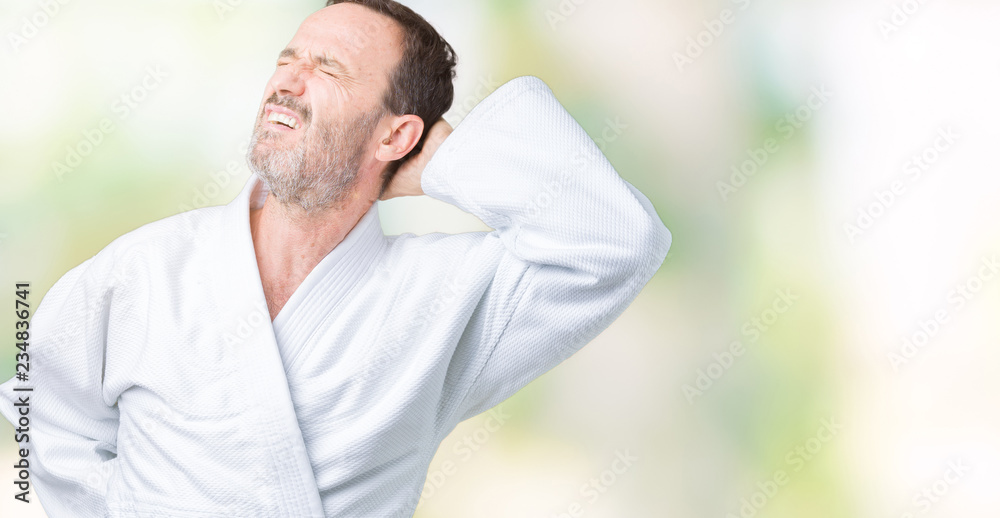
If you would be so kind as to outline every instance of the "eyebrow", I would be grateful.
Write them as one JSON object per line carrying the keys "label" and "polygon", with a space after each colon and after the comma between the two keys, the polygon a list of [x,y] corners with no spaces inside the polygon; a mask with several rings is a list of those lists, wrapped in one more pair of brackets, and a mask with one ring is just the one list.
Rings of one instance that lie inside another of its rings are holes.
{"label": "eyebrow", "polygon": [[[348,68],[335,58],[328,55],[323,55],[319,56],[313,55],[311,60],[315,63],[329,67],[334,68],[343,73],[348,73]],[[298,48],[286,48],[279,54],[279,59],[293,57],[297,57],[298,53]]]}

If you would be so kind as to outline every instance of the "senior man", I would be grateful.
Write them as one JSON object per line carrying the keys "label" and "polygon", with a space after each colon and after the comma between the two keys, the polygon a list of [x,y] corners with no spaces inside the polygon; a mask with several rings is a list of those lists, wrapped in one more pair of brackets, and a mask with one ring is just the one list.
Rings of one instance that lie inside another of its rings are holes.
{"label": "senior man", "polygon": [[[282,53],[264,93],[247,158],[255,174],[232,204],[181,213],[130,232],[63,276],[46,295],[32,321],[31,432],[29,459],[34,486],[49,517],[385,517],[413,515],[430,461],[441,442],[458,423],[491,408],[583,346],[622,313],[665,259],[671,238],[646,197],[620,177],[542,81],[528,76],[507,83],[481,102],[454,131],[439,119],[453,101],[454,52],[427,22],[407,8],[390,0],[336,1],[307,18]],[[495,231],[477,233],[383,236],[376,200],[426,194],[476,215]],[[16,423],[19,381],[3,384],[0,412]]]}

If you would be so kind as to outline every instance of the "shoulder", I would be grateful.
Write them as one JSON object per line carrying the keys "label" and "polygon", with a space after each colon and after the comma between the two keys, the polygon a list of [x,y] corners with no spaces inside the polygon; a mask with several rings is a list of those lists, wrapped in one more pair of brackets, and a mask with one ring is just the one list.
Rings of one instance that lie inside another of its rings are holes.
{"label": "shoulder", "polygon": [[223,220],[224,206],[195,209],[167,217],[141,226],[115,239],[99,252],[70,271],[63,277],[68,277],[72,273],[83,280],[94,283],[111,284],[133,266],[136,261],[148,262],[157,257],[171,256],[178,252],[218,241],[224,229]]}
{"label": "shoulder", "polygon": [[94,255],[62,274],[44,294],[34,317],[43,322],[53,314],[61,314],[64,310],[97,318],[113,296],[121,296],[121,290],[137,279],[147,277],[161,265],[176,265],[186,250],[193,250],[222,241],[218,238],[225,232],[223,216],[224,206],[196,209],[164,218],[147,224],[118,237]]}
{"label": "shoulder", "polygon": [[203,242],[224,231],[222,222],[225,206],[218,206],[196,209],[171,216],[146,224],[117,238],[102,251],[118,256],[130,253],[139,248],[160,247],[178,244]]}

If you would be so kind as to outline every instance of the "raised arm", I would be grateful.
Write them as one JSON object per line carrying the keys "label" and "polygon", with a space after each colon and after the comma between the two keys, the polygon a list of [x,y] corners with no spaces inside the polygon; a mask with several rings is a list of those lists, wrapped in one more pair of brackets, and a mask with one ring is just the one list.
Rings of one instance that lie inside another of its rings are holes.
{"label": "raised arm", "polygon": [[593,141],[555,98],[550,89],[537,77],[522,77],[507,83],[482,102],[450,135],[442,131],[443,142],[427,163],[410,170],[400,169],[399,185],[413,184],[414,170],[422,169],[418,180],[423,193],[468,211],[496,230],[488,238],[499,238],[505,250],[493,281],[476,310],[458,354],[473,365],[466,394],[454,410],[457,422],[494,406],[592,340],[626,309],[665,259],[672,238],[647,198],[619,176]]}

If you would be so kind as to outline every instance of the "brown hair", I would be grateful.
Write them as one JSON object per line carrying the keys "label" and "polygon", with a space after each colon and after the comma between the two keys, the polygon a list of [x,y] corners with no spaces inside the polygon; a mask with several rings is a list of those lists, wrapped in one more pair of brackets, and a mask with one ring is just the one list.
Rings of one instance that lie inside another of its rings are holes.
{"label": "brown hair", "polygon": [[393,0],[328,0],[326,6],[344,3],[353,3],[366,7],[395,21],[403,31],[404,50],[399,63],[391,74],[388,86],[383,96],[383,107],[394,115],[416,114],[426,125],[418,143],[406,157],[387,166],[383,187],[387,186],[402,162],[420,151],[430,128],[450,107],[454,98],[454,80],[457,57],[451,45],[422,17],[407,7]]}

